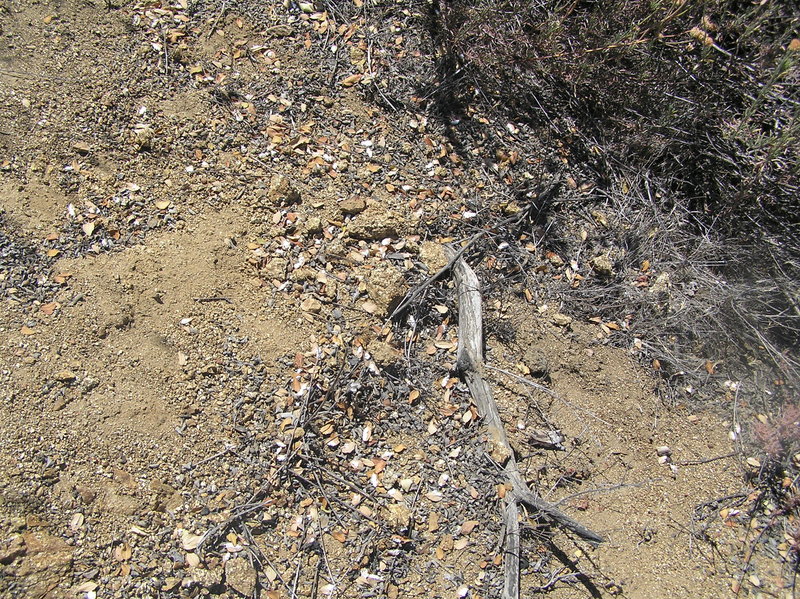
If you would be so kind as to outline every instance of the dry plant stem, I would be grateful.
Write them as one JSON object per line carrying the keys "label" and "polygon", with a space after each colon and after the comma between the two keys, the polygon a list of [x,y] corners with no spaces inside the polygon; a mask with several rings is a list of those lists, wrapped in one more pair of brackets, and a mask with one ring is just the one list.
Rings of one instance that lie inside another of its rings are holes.
{"label": "dry plant stem", "polygon": [[488,446],[493,458],[504,463],[504,471],[512,487],[504,496],[505,506],[504,512],[505,532],[504,548],[505,576],[503,599],[517,599],[519,595],[519,567],[520,551],[518,509],[520,503],[566,529],[593,543],[600,543],[604,538],[574,520],[549,503],[542,499],[529,488],[520,471],[511,448],[489,385],[484,378],[482,312],[482,300],[478,277],[461,256],[448,247],[457,288],[459,308],[459,343],[457,361],[457,368],[466,382],[475,401],[488,433]]}
{"label": "dry plant stem", "polygon": [[735,457],[737,454],[736,452],[732,452],[727,454],[703,459],[691,460],[679,462],[678,461],[677,465],[682,466],[687,466],[704,464],[719,460]]}

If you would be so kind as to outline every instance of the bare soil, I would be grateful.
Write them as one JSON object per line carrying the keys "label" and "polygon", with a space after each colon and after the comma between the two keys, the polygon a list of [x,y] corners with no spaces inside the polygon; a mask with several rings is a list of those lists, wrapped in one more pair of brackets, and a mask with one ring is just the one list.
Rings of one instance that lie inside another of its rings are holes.
{"label": "bare soil", "polygon": [[[0,594],[9,597],[361,597],[494,597],[501,585],[499,470],[483,452],[481,433],[464,387],[451,372],[457,335],[452,296],[415,327],[386,325],[386,313],[407,290],[437,268],[434,240],[425,225],[452,213],[451,197],[477,192],[481,173],[428,164],[452,152],[443,132],[373,102],[358,87],[338,84],[366,61],[358,33],[319,30],[326,18],[267,5],[256,15],[221,5],[194,13],[184,4],[105,5],[68,0],[0,4],[0,149],[3,263],[0,273]],[[596,548],[553,530],[533,514],[525,518],[523,596],[546,590],[550,596],[721,597],[742,577],[739,556],[748,542],[747,530],[719,513],[742,493],[742,467],[730,437],[729,404],[705,411],[661,405],[652,376],[593,323],[566,322],[555,305],[502,294],[487,300],[487,318],[498,330],[488,338],[489,377],[525,473],[542,495],[608,539]],[[337,73],[321,67],[318,51],[329,34],[347,49]],[[567,451],[555,452],[530,444],[533,430],[560,429]],[[766,563],[753,590],[782,588],[780,571]]]}

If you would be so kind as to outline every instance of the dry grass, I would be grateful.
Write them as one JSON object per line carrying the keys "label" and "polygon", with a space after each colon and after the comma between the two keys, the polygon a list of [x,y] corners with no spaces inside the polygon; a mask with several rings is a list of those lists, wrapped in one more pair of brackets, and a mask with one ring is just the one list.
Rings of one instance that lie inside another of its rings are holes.
{"label": "dry grass", "polygon": [[[729,376],[745,377],[754,360],[766,361],[783,382],[800,383],[800,370],[794,356],[800,342],[800,222],[797,150],[800,42],[793,39],[799,17],[783,3],[752,4],[727,0],[699,2],[589,2],[462,1],[434,3],[429,26],[439,47],[439,72],[434,95],[440,112],[452,115],[477,102],[501,118],[526,123],[544,136],[565,146],[572,162],[592,171],[599,184],[591,194],[560,201],[547,213],[549,244],[569,258],[588,250],[571,241],[578,216],[598,207],[615,216],[612,224],[588,251],[620,250],[615,278],[594,281],[562,295],[575,314],[617,317],[634,314],[632,334],[649,344],[651,356],[664,364],[666,377],[691,390],[708,377],[706,360],[724,363]],[[670,278],[668,292],[657,295],[629,284],[645,259]]]}

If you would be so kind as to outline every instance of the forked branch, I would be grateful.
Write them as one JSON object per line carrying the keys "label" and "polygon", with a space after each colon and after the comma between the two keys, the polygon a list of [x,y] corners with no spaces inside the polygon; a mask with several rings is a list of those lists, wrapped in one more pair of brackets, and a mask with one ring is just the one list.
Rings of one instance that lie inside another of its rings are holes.
{"label": "forked branch", "polygon": [[457,367],[468,386],[487,431],[487,449],[494,460],[504,466],[504,471],[512,489],[505,494],[504,524],[505,528],[504,552],[505,576],[503,599],[519,599],[519,571],[520,547],[518,513],[520,504],[562,527],[595,544],[602,542],[603,537],[574,520],[531,490],[523,478],[510,445],[489,385],[484,378],[482,308],[482,298],[478,278],[463,256],[448,248],[457,287],[459,310],[459,341]]}

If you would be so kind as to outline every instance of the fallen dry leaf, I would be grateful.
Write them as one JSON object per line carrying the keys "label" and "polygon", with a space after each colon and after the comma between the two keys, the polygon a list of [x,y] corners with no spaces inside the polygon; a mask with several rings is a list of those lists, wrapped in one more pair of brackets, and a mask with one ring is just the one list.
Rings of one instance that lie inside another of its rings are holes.
{"label": "fallen dry leaf", "polygon": [[277,571],[273,568],[271,566],[267,565],[264,569],[264,573],[268,579],[271,583],[275,581],[277,579],[278,575]]}
{"label": "fallen dry leaf", "polygon": [[506,486],[503,484],[498,484],[496,488],[498,496],[498,497],[502,499],[506,496],[507,490]]}
{"label": "fallen dry leaf", "polygon": [[43,314],[48,315],[52,315],[55,310],[59,307],[59,304],[55,302],[50,302],[40,306],[40,310]]}
{"label": "fallen dry leaf", "polygon": [[184,529],[181,534],[181,540],[183,549],[187,551],[192,551],[197,548],[203,539],[203,535],[195,535]]}
{"label": "fallen dry leaf", "polygon": [[132,555],[132,551],[130,545],[126,542],[116,546],[113,551],[113,555],[115,560],[121,562],[130,559]]}
{"label": "fallen dry leaf", "polygon": [[190,552],[186,554],[184,559],[186,563],[189,568],[195,568],[200,564],[200,560],[199,556],[195,553]]}
{"label": "fallen dry leaf", "polygon": [[459,530],[459,535],[466,535],[470,534],[479,523],[479,521],[475,520],[466,520],[462,525]]}
{"label": "fallen dry leaf", "polygon": [[428,532],[436,532],[439,528],[439,516],[437,512],[430,512],[428,518]]}
{"label": "fallen dry leaf", "polygon": [[76,531],[82,527],[85,520],[84,516],[81,512],[73,514],[70,522],[70,526],[71,530]]}
{"label": "fallen dry leaf", "polygon": [[343,87],[351,87],[357,84],[363,78],[363,74],[354,74],[344,78],[340,83]]}

